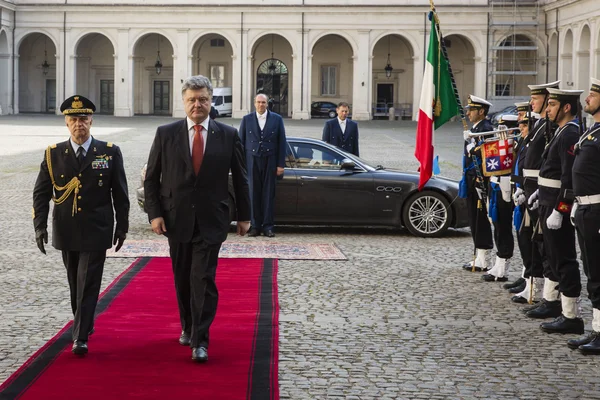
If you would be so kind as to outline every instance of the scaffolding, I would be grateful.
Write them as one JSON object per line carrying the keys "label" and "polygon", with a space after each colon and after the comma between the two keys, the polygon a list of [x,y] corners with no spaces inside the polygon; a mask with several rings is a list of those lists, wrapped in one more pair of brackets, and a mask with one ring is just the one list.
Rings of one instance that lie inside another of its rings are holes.
{"label": "scaffolding", "polygon": [[488,70],[486,95],[494,104],[495,108],[503,107],[528,97],[529,91],[526,85],[537,83],[538,67],[538,52],[539,48],[537,41],[540,36],[540,7],[537,0],[489,0],[488,47]]}

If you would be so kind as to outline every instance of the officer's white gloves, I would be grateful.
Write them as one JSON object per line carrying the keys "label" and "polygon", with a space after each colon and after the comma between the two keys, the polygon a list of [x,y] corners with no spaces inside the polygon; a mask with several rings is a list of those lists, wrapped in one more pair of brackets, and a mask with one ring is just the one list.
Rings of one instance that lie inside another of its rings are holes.
{"label": "officer's white gloves", "polygon": [[570,221],[573,226],[575,226],[575,218],[576,210],[578,206],[578,202],[576,200],[573,204],[570,215]]}
{"label": "officer's white gloves", "polygon": [[528,201],[529,207],[531,210],[534,210],[538,208],[539,206],[539,202],[538,197],[539,189],[538,189],[529,197]]}
{"label": "officer's white gloves", "polygon": [[463,137],[465,141],[468,141],[472,138],[469,136],[471,132],[472,131],[466,130],[464,131],[463,132]]}
{"label": "officer's white gloves", "polygon": [[466,149],[469,154],[471,151],[476,145],[475,143],[471,143],[467,145]]}
{"label": "officer's white gloves", "polygon": [[559,211],[555,210],[553,210],[551,215],[547,218],[546,223],[548,229],[556,230],[560,228],[562,224],[563,216]]}
{"label": "officer's white gloves", "polygon": [[527,199],[522,188],[517,188],[512,197],[514,202],[515,206],[519,206],[523,204]]}

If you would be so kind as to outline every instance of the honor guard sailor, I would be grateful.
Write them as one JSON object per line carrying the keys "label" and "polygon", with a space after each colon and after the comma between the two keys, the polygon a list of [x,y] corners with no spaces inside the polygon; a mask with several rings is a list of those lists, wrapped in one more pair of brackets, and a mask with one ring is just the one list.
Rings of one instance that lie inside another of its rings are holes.
{"label": "honor guard sailor", "polygon": [[578,349],[585,354],[600,354],[600,208],[600,80],[592,78],[590,91],[585,101],[584,111],[592,116],[594,123],[580,138],[575,148],[575,160],[573,166],[573,189],[576,201],[572,210],[572,221],[575,225],[583,263],[583,269],[588,279],[587,284],[588,296],[592,304],[592,332],[580,338],[568,340],[567,344],[571,348]]}
{"label": "honor guard sailor", "polygon": [[487,216],[487,188],[489,179],[483,176],[481,153],[481,146],[485,139],[493,135],[488,135],[471,138],[470,133],[487,132],[493,130],[493,126],[486,116],[492,104],[486,100],[470,94],[466,108],[468,120],[473,124],[471,129],[463,132],[464,139],[463,166],[463,177],[461,183],[461,196],[467,199],[468,215],[470,227],[475,249],[475,259],[463,265],[463,269],[470,271],[488,271],[487,256],[487,251],[493,248],[493,240],[490,222]]}
{"label": "honor guard sailor", "polygon": [[119,250],[126,238],[130,204],[121,150],[115,145],[93,138],[90,133],[95,105],[84,96],[76,95],[65,100],[60,108],[70,133],[69,140],[50,146],[46,149],[33,192],[33,219],[37,245],[41,252],[46,254],[44,244],[48,242],[47,224],[50,200],[54,202],[52,230],[52,246],[61,251],[69,282],[71,306],[74,317],[72,336],[74,342],[72,352],[81,356],[88,352],[88,337],[94,330],[94,314],[99,294],[107,249],[116,244],[115,252]]}
{"label": "honor guard sailor", "polygon": [[[538,179],[539,214],[544,244],[552,274],[558,282],[558,287],[549,287],[553,291],[558,289],[561,295],[560,302],[562,313],[553,321],[540,324],[540,328],[547,333],[583,333],[583,322],[579,316],[577,301],[581,291],[581,283],[575,245],[575,231],[568,219],[574,198],[572,187],[572,168],[574,160],[574,148],[581,134],[579,122],[581,117],[581,108],[579,100],[582,90],[563,90],[549,88],[549,94],[547,112],[548,119],[557,124],[558,128],[546,147],[542,156],[543,160]],[[539,311],[544,306],[539,306],[535,311]]]}

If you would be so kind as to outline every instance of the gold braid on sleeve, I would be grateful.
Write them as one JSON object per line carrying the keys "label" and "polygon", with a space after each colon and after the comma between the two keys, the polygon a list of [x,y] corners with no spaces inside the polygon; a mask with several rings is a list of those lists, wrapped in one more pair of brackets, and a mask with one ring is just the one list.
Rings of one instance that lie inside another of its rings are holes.
{"label": "gold braid on sleeve", "polygon": [[65,191],[58,199],[53,195],[52,199],[55,204],[59,205],[66,201],[73,192],[73,196],[72,217],[77,211],[77,196],[79,192],[80,181],[77,177],[73,177],[67,184],[61,187],[56,184],[53,173],[51,158],[51,146],[49,146],[46,151],[46,160],[50,177],[53,187],[55,191]]}

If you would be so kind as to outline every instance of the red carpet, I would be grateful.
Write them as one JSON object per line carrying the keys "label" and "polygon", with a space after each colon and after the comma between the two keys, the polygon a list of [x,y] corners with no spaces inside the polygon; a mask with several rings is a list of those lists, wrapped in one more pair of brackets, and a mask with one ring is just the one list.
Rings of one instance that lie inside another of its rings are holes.
{"label": "red carpet", "polygon": [[277,264],[276,260],[244,259],[220,259],[217,271],[217,284],[219,291],[219,302],[217,316],[211,328],[211,342],[208,361],[205,365],[191,361],[191,349],[178,344],[180,329],[170,258],[147,258],[138,260],[105,290],[99,303],[94,335],[89,340],[90,353],[81,359],[71,353],[70,323],[8,379],[0,388],[0,399],[84,399],[88,400],[137,399],[279,399],[277,374],[278,356],[278,307],[276,278]]}

